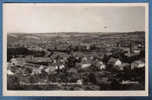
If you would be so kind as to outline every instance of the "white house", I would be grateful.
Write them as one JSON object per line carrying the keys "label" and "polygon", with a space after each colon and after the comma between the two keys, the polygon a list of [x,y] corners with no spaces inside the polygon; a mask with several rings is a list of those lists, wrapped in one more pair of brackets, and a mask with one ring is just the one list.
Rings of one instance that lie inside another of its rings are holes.
{"label": "white house", "polygon": [[135,62],[131,63],[131,70],[135,69],[136,68],[144,68],[145,66],[145,62],[144,62],[140,60],[136,60],[138,61],[133,61]]}
{"label": "white house", "polygon": [[18,63],[16,59],[14,58],[12,58],[11,61],[11,65],[17,65]]}

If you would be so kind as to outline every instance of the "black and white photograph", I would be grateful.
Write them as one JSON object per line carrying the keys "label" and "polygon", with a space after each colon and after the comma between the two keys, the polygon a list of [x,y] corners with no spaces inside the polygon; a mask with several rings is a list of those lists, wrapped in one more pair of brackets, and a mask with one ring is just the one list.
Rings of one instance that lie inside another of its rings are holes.
{"label": "black and white photograph", "polygon": [[11,4],[7,3],[3,5],[3,95],[14,96],[87,96],[148,96],[148,4],[144,3],[75,3],[53,3],[55,4],[47,3],[15,3]]}

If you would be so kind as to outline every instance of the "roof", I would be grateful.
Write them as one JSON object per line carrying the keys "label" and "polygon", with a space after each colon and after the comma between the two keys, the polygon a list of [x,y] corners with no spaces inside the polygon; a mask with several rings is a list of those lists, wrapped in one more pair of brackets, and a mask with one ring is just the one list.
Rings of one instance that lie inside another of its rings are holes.
{"label": "roof", "polygon": [[141,64],[145,63],[146,62],[139,60],[137,60],[132,63]]}
{"label": "roof", "polygon": [[108,64],[113,64],[119,59],[112,57],[108,60]]}

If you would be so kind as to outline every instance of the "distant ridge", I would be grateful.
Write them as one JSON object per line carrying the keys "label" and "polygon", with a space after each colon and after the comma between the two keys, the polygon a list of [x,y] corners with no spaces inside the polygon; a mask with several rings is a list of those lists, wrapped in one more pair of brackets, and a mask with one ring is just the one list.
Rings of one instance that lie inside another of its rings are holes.
{"label": "distant ridge", "polygon": [[[78,35],[82,34],[81,35],[87,34],[91,34],[102,35],[106,35],[119,34],[127,34],[131,33],[130,34],[135,33],[139,34],[137,33],[146,33],[143,31],[134,31],[132,32],[52,32],[48,33],[50,32],[45,33],[26,33],[22,32],[24,33],[18,32],[19,33],[15,32],[10,33],[12,32],[7,33],[10,34],[18,34],[16,35],[20,34],[25,35],[31,35],[29,34],[35,35],[33,34],[38,35],[42,35],[43,34],[43,36],[47,35],[47,36],[50,35],[51,36],[52,35],[56,35],[54,36],[63,34],[66,35],[72,35],[70,34],[74,35],[72,34]],[[44,35],[44,34],[45,34],[46,35]]]}

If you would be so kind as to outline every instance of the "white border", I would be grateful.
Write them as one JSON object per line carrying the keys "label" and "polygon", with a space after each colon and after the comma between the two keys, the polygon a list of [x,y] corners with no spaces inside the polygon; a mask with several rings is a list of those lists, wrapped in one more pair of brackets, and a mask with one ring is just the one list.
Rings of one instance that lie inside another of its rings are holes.
{"label": "white border", "polygon": [[[139,91],[23,91],[13,91],[7,90],[7,55],[7,32],[5,22],[5,17],[4,15],[3,17],[3,54],[2,52],[3,56],[3,95],[6,96],[148,96],[148,47],[149,43],[148,38],[149,34],[148,36],[149,24],[148,20],[149,21],[148,3],[51,3],[28,3],[27,6],[29,5],[33,5],[50,6],[110,6],[141,6],[145,7],[145,34],[146,32],[145,41],[145,48],[146,54],[145,59],[146,63],[145,72],[145,90],[141,91],[137,90]],[[5,6],[10,5],[21,5],[26,3],[14,3],[10,4],[4,3],[3,6],[3,16],[4,14],[5,12]]]}

